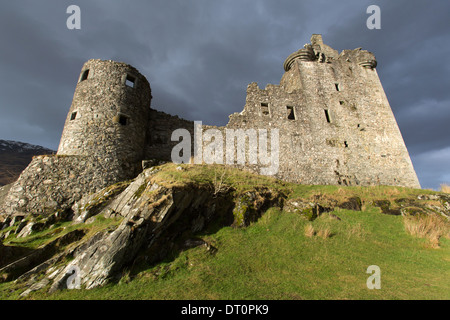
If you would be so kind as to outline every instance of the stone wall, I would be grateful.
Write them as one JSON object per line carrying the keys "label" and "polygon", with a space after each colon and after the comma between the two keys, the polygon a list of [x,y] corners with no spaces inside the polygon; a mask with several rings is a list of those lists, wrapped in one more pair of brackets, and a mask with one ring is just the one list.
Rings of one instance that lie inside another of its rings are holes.
{"label": "stone wall", "polygon": [[47,215],[59,210],[64,210],[68,209],[77,201],[81,199],[84,195],[95,192],[107,186],[126,179],[126,175],[123,170],[116,169],[119,167],[114,159],[113,163],[105,162],[93,157],[81,156],[40,156],[34,157],[31,163],[22,173],[19,178],[11,187],[0,209],[0,215],[7,214],[25,215],[32,214]]}
{"label": "stone wall", "polygon": [[[147,142],[145,145],[145,159],[156,159],[170,161],[171,159],[171,153],[174,146],[178,144],[178,141],[171,141],[171,137],[173,132],[178,129],[184,129],[188,130],[193,140],[194,129],[194,125],[193,121],[186,120],[163,112],[151,109],[149,116],[149,124],[147,128]],[[192,144],[191,153],[193,147]]]}

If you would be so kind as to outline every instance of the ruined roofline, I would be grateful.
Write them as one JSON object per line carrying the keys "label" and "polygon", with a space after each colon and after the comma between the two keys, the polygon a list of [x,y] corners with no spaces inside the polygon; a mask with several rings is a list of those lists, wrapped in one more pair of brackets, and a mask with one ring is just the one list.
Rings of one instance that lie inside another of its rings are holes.
{"label": "ruined roofline", "polygon": [[373,69],[378,65],[374,54],[366,50],[362,50],[360,47],[353,50],[343,50],[339,55],[338,51],[323,43],[323,39],[321,34],[313,34],[311,37],[310,44],[305,44],[303,48],[298,50],[287,57],[283,64],[284,69],[287,73],[291,68],[295,61],[299,60],[299,61],[322,62],[330,63],[334,60],[345,59],[348,61],[355,59],[358,64],[364,68]]}

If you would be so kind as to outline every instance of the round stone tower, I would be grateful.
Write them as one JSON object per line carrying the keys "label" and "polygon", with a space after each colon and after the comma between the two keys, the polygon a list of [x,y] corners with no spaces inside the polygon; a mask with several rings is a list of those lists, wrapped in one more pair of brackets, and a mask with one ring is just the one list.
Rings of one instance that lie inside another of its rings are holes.
{"label": "round stone tower", "polygon": [[57,154],[62,155],[88,156],[102,162],[107,163],[129,176],[135,175],[140,162],[143,158],[151,99],[151,90],[148,80],[131,66],[120,62],[97,60],[90,60],[83,65],[74,95],[72,104],[67,117]]}

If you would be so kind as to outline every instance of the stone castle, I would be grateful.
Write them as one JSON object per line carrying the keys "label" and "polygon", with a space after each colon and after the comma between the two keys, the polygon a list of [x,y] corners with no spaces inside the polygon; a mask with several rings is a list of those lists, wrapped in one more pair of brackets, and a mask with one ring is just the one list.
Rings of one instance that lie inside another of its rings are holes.
{"label": "stone castle", "polygon": [[[310,43],[288,56],[284,64],[285,72],[278,86],[269,84],[263,90],[255,83],[248,85],[246,102],[242,112],[233,114],[225,127],[204,126],[205,130],[212,128],[222,132],[227,129],[279,129],[279,167],[275,177],[287,181],[303,184],[328,184],[350,186],[387,185],[421,188],[403,139],[376,71],[377,62],[373,54],[361,49],[337,51],[323,43],[321,35],[313,35]],[[112,61],[89,60],[82,69],[66,121],[58,150],[56,155],[35,157],[11,188],[0,211],[7,214],[19,214],[29,212],[43,214],[69,208],[84,195],[97,191],[111,184],[136,177],[142,170],[143,160],[155,159],[170,161],[172,149],[180,142],[170,139],[174,130],[182,128],[194,134],[194,123],[150,108],[152,96],[149,81],[134,68],[126,64]],[[246,163],[234,165],[257,171],[261,164]]]}

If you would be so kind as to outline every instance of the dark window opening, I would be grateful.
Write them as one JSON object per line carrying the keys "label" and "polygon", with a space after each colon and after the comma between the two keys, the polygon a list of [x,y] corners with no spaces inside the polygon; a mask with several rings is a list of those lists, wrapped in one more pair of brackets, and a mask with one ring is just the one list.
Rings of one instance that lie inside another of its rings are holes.
{"label": "dark window opening", "polygon": [[287,118],[290,120],[295,120],[294,108],[290,106],[287,106]]}
{"label": "dark window opening", "polygon": [[119,118],[119,122],[118,120],[119,124],[120,124],[124,126],[128,124],[128,118],[126,116],[120,115]]}
{"label": "dark window opening", "polygon": [[340,91],[339,83],[335,83],[335,85],[336,91]]}
{"label": "dark window opening", "polygon": [[261,103],[261,111],[263,115],[267,115],[271,114],[269,112],[269,108],[268,103]]}
{"label": "dark window opening", "polygon": [[77,113],[78,112],[73,112],[71,115],[70,119],[71,121],[76,119]]}
{"label": "dark window opening", "polygon": [[136,80],[136,78],[130,75],[127,75],[125,83],[126,85],[132,88],[135,88]]}
{"label": "dark window opening", "polygon": [[331,120],[329,112],[326,108],[324,111],[325,113],[326,119],[328,123],[331,123]]}
{"label": "dark window opening", "polygon": [[81,82],[88,79],[89,71],[89,69],[85,70],[84,70],[81,76],[80,81]]}

